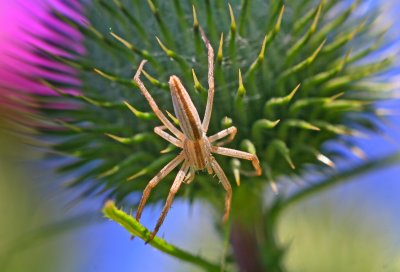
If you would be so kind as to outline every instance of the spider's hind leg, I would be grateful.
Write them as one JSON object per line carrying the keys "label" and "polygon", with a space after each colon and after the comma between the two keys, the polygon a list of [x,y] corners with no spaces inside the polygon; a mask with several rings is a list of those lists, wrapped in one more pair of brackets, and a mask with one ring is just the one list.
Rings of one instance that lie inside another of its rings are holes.
{"label": "spider's hind leg", "polygon": [[160,121],[179,139],[184,139],[184,136],[182,132],[177,129],[161,111],[151,95],[146,88],[140,78],[141,72],[142,74],[143,67],[146,62],[146,60],[142,60],[140,64],[135,75],[134,76],[133,80],[137,85],[140,90],[148,102],[151,108]]}
{"label": "spider's hind leg", "polygon": [[[214,143],[215,146],[222,146],[232,141],[236,135],[237,133],[237,128],[233,126],[230,127],[219,132],[213,135],[208,137],[209,140],[212,145]],[[217,141],[227,136],[228,136],[228,138],[222,141],[215,143]]]}
{"label": "spider's hind leg", "polygon": [[178,147],[182,148],[182,141],[176,138],[165,131],[168,128],[165,126],[158,126],[154,128],[154,132],[161,137],[172,144]]}
{"label": "spider's hind leg", "polygon": [[201,37],[204,43],[207,48],[208,54],[208,77],[207,75],[208,81],[208,95],[206,107],[204,116],[202,124],[203,129],[206,133],[208,130],[212,111],[214,96],[215,85],[214,82],[214,53],[213,49],[202,28],[198,28],[200,29]]}

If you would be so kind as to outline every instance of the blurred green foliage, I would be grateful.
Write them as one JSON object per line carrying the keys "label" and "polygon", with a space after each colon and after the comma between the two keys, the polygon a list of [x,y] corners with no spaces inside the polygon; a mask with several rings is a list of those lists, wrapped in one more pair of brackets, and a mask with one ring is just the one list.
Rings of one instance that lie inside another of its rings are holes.
{"label": "blurred green foliage", "polygon": [[67,250],[63,245],[61,239],[48,240],[44,239],[41,243],[34,243],[47,235],[50,237],[51,233],[47,232],[37,233],[33,236],[31,232],[40,226],[48,224],[54,216],[49,208],[45,208],[41,201],[35,188],[35,184],[31,182],[34,174],[25,171],[24,162],[28,161],[30,157],[28,149],[21,145],[20,139],[10,132],[10,126],[4,127],[0,119],[0,212],[1,216],[0,231],[0,271],[5,272],[14,272],[37,271],[46,272],[63,271],[62,268],[66,256]]}
{"label": "blurred green foliage", "polygon": [[284,214],[279,225],[279,237],[282,244],[288,246],[285,261],[288,271],[304,272],[331,271],[349,271],[353,272],[376,271],[383,271],[394,272],[400,270],[398,246],[394,240],[396,233],[393,227],[389,226],[391,222],[386,214],[377,214],[375,209],[361,206],[363,202],[367,205],[374,205],[365,201],[359,196],[354,196],[357,202],[342,199],[347,209],[337,209],[337,196],[326,193],[311,201],[307,201],[294,207]]}

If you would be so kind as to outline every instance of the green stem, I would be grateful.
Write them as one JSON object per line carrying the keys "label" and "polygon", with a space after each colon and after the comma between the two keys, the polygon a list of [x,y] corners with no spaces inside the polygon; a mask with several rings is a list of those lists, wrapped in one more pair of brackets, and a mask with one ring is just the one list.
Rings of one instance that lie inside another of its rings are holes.
{"label": "green stem", "polygon": [[[136,220],[132,217],[116,207],[113,201],[107,201],[103,208],[103,212],[106,217],[116,222],[122,226],[127,230],[133,235],[136,236],[145,241],[148,241],[150,237],[150,231],[148,230]],[[193,264],[202,268],[206,271],[211,271],[219,272],[220,270],[219,266],[203,259],[200,257],[187,252],[175,246],[168,243],[164,240],[158,237],[154,237],[154,239],[148,243],[155,248],[167,254],[177,258],[183,261]]]}
{"label": "green stem", "polygon": [[360,175],[367,173],[367,172],[399,163],[400,163],[400,152],[396,152],[396,153],[385,156],[385,157],[372,160],[350,169],[343,171],[332,176],[323,181],[299,191],[286,199],[281,201],[277,203],[273,210],[276,215],[286,208],[312,195],[328,189],[332,187],[345,182],[348,180]]}
{"label": "green stem", "polygon": [[232,203],[232,226],[230,238],[234,259],[240,272],[280,272],[284,271],[282,260],[284,249],[277,243],[276,236],[276,228],[275,221],[262,211],[263,200],[264,194],[262,193],[261,186],[255,186],[255,184],[247,183],[249,184],[243,184],[235,190]]}
{"label": "green stem", "polygon": [[243,272],[247,271],[258,272],[269,271],[264,269],[260,257],[260,255],[257,238],[254,230],[247,225],[235,220],[232,225],[231,238],[231,243],[236,262],[238,267],[239,267],[239,271]]}

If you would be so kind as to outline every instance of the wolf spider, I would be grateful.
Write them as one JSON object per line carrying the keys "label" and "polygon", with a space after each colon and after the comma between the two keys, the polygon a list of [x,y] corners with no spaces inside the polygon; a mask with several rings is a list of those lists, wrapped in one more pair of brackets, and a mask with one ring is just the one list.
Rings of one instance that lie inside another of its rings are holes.
{"label": "wolf spider", "polygon": [[[226,222],[229,216],[232,193],[232,188],[222,168],[215,159],[212,154],[216,154],[228,156],[251,161],[257,175],[261,175],[262,171],[258,159],[256,155],[241,151],[227,148],[221,146],[233,140],[237,132],[236,127],[232,126],[217,133],[211,136],[206,136],[208,129],[213,106],[214,90],[214,52],[212,47],[203,30],[200,28],[201,37],[208,51],[208,97],[203,121],[201,122],[199,115],[189,95],[182,84],[179,78],[175,75],[170,76],[169,83],[174,111],[179,123],[181,131],[174,126],[158,107],[156,103],[140,79],[141,74],[146,60],[141,61],[138,69],[133,79],[148,102],[151,108],[163,125],[154,128],[154,132],[164,139],[182,150],[179,154],[160,170],[160,172],[153,178],[149,182],[144,190],[135,218],[139,221],[145,204],[149,197],[151,190],[176,167],[183,162],[172,185],[164,207],[154,230],[151,234],[149,241],[153,239],[163,222],[170,208],[174,198],[182,183],[189,183],[194,179],[196,171],[206,169],[209,174],[215,173],[226,191],[225,204],[225,211],[222,222]],[[221,141],[217,141],[225,137],[228,139]],[[165,131],[167,128],[173,135]]]}

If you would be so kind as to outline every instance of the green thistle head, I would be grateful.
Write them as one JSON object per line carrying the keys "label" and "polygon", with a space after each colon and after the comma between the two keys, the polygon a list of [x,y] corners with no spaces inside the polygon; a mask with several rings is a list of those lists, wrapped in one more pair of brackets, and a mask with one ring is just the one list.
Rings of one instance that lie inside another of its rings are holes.
{"label": "green thistle head", "polygon": [[[172,74],[179,75],[202,117],[207,96],[207,52],[201,40],[199,26],[203,28],[215,51],[215,98],[209,134],[217,132],[231,125],[237,126],[238,134],[229,147],[257,154],[263,169],[263,177],[250,177],[246,175],[252,164],[223,157],[216,157],[232,183],[241,175],[241,185],[252,187],[251,192],[256,193],[266,184],[275,185],[279,177],[302,175],[303,171],[311,168],[323,171],[334,166],[334,160],[344,156],[335,150],[326,148],[328,142],[338,142],[354,151],[353,138],[363,131],[377,131],[377,126],[368,118],[378,114],[373,102],[385,97],[386,86],[373,77],[391,66],[391,57],[370,62],[365,61],[369,55],[378,49],[384,33],[374,27],[374,14],[354,15],[361,1],[347,6],[336,0],[308,1],[292,1],[283,5],[283,1],[233,1],[228,5],[222,1],[191,1],[149,1],[97,0],[86,6],[87,23],[78,22],[55,11],[53,15],[84,33],[87,54],[82,56],[64,57],[52,55],[57,60],[77,68],[82,83],[80,95],[67,94],[62,89],[72,87],[44,78],[42,82],[57,91],[59,96],[45,97],[46,102],[67,103],[73,105],[62,111],[51,109],[46,110],[54,125],[43,130],[44,134],[53,136],[57,142],[52,149],[71,156],[71,161],[60,166],[60,172],[74,172],[74,179],[69,182],[68,186],[85,188],[82,197],[100,194],[121,201],[130,196],[129,203],[135,206],[147,182],[169,161],[177,154],[178,150],[153,133],[153,127],[160,125],[141,93],[131,79],[141,60],[148,60],[144,81],[162,111],[174,112],[167,82]],[[190,186],[183,186],[178,194],[191,198],[203,197],[223,208],[222,191],[209,175],[199,173]],[[165,199],[175,175],[171,175],[152,192],[151,201]]]}

